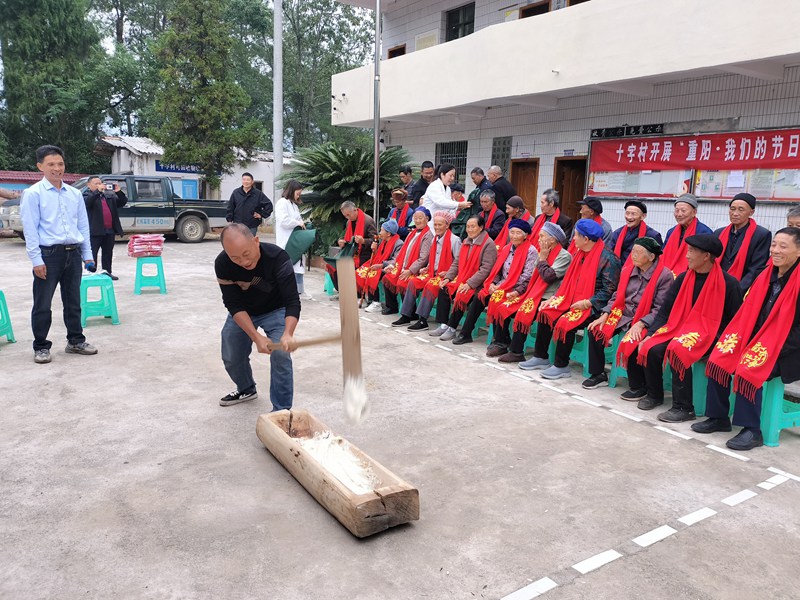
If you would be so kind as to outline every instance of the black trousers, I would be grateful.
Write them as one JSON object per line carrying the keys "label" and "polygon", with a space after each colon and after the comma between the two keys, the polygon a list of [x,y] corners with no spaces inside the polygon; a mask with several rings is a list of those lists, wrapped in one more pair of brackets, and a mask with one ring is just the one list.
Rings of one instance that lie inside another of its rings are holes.
{"label": "black trousers", "polygon": [[[604,346],[587,330],[586,335],[588,335],[589,374],[593,376],[604,372],[606,363]],[[629,389],[636,391],[646,389],[646,385],[644,368],[636,362],[638,355],[638,350],[634,350],[629,359],[627,370]],[[615,330],[614,335],[622,333],[624,329],[620,328]],[[662,399],[663,397],[663,375],[662,377]]]}
{"label": "black trousers", "polygon": [[[651,347],[647,357],[647,365],[644,369],[647,395],[655,400],[664,400],[663,365],[668,341]],[[683,380],[681,380],[678,373],[674,368],[670,366],[672,377],[673,408],[680,408],[690,411],[694,410],[693,401],[692,372],[691,368],[687,369]]]}
{"label": "black trousers", "polygon": [[[549,348],[553,335],[553,328],[539,321],[537,327],[537,331],[534,348],[534,356],[538,358],[549,359]],[[566,334],[565,341],[556,341],[555,353],[553,364],[557,367],[562,368],[569,365],[569,356],[574,346],[576,334],[574,329]]]}
{"label": "black trousers", "polygon": [[436,321],[441,324],[447,324],[450,316],[450,312],[452,304],[452,299],[449,293],[446,289],[442,288],[438,293],[435,317]]}
{"label": "black trousers", "polygon": [[73,246],[68,251],[64,245],[46,247],[40,246],[42,258],[46,269],[46,278],[42,279],[34,275],[33,282],[33,304],[31,322],[34,338],[33,347],[34,351],[51,348],[52,342],[47,339],[52,322],[51,306],[56,287],[60,287],[63,310],[63,317],[67,332],[67,339],[70,344],[78,344],[87,341],[82,332],[81,317],[80,289],[83,264],[79,246]]}
{"label": "black trousers", "polygon": [[[464,336],[471,336],[478,319],[486,307],[488,300],[480,300],[476,293],[472,298],[467,306],[466,317],[461,328],[461,334]],[[457,309],[453,311],[447,325],[453,328],[457,328],[463,314],[463,311]]]}
{"label": "black trousers", "polygon": [[[758,389],[754,402],[750,402],[741,394],[736,394],[733,418],[733,425],[760,430],[762,406],[762,389]],[[706,393],[706,416],[710,418],[728,418],[730,411],[730,400],[729,400],[731,384],[726,387],[709,378]]]}
{"label": "black trousers", "polygon": [[97,264],[99,250],[102,250],[102,269],[109,273],[112,273],[112,265],[113,253],[115,242],[115,232],[107,233],[100,235],[90,235],[90,243],[92,252],[95,263]]}

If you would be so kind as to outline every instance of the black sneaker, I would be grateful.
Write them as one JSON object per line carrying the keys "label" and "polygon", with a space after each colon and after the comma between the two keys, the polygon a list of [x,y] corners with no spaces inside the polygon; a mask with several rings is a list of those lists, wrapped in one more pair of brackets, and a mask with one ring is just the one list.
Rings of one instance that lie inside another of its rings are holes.
{"label": "black sneaker", "polygon": [[583,381],[582,386],[585,389],[595,389],[604,386],[608,386],[608,377],[604,372],[597,375],[594,375],[587,379]]}
{"label": "black sneaker", "polygon": [[220,406],[229,406],[251,400],[257,398],[257,393],[255,387],[245,391],[234,391],[219,400]]}
{"label": "black sneaker", "polygon": [[429,329],[428,323],[426,319],[419,319],[417,322],[409,326],[408,329],[411,331],[421,331]]}
{"label": "black sneaker", "polygon": [[641,389],[639,390],[629,390],[621,394],[620,398],[627,401],[637,401],[643,398],[647,395],[646,389]]}
{"label": "black sneaker", "polygon": [[119,279],[118,277],[110,273],[106,273],[109,278],[114,281],[118,281]]}
{"label": "black sneaker", "polygon": [[461,345],[474,342],[472,336],[466,336],[460,333],[453,339],[452,343],[455,345]]}
{"label": "black sneaker", "polygon": [[717,432],[728,432],[732,431],[732,426],[729,418],[708,418],[704,421],[699,423],[695,423],[691,425],[691,429],[697,433],[706,434]]}
{"label": "black sneaker", "polygon": [[651,410],[659,406],[663,405],[664,401],[663,400],[658,400],[648,396],[643,398],[638,401],[637,407],[641,410]]}
{"label": "black sneaker", "polygon": [[392,310],[388,308],[383,308],[381,311],[381,315],[388,315],[397,314],[399,310]]}
{"label": "black sneaker", "polygon": [[411,323],[411,319],[405,315],[401,315],[401,317],[397,320],[391,323],[392,327],[399,327],[407,325]]}
{"label": "black sneaker", "polygon": [[674,423],[696,420],[696,416],[694,411],[681,408],[674,407],[657,415],[658,420],[663,422]]}

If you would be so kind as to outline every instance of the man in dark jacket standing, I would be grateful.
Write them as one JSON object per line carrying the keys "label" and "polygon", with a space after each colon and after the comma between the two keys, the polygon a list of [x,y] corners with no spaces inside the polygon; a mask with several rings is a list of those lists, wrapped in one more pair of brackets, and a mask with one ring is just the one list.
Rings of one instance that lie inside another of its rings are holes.
{"label": "man in dark jacket standing", "polygon": [[242,176],[242,186],[234,190],[230,198],[227,208],[226,218],[227,222],[241,223],[248,227],[254,235],[257,235],[257,229],[261,222],[272,214],[273,208],[271,201],[262,191],[254,187],[252,173],[246,172]]}
{"label": "man in dark jacket standing", "polygon": [[502,169],[499,166],[495,165],[490,167],[487,173],[487,177],[491,184],[491,188],[495,195],[495,201],[498,207],[501,211],[505,212],[506,204],[507,200],[512,197],[518,195],[516,190],[513,186],[503,175]]}
{"label": "man in dark jacket standing", "polygon": [[82,191],[89,221],[91,250],[95,263],[97,263],[98,253],[102,248],[102,269],[114,280],[118,280],[118,277],[112,274],[112,262],[115,237],[124,233],[119,218],[118,209],[127,203],[128,199],[117,183],[107,184],[102,181],[99,176],[92,176],[87,183],[87,187]]}

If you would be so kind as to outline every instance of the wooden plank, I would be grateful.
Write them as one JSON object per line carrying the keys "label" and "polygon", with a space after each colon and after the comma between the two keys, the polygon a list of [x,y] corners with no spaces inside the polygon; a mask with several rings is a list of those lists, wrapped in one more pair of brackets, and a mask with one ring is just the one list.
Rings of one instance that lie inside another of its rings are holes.
{"label": "wooden plank", "polygon": [[258,416],[256,431],[258,437],[275,457],[316,500],[356,537],[365,537],[398,525],[419,519],[419,495],[418,490],[394,474],[381,464],[350,443],[350,450],[370,467],[381,484],[375,490],[364,494],[355,493],[333,476],[299,443],[298,438],[312,438],[314,434],[331,430],[306,410],[286,410]]}

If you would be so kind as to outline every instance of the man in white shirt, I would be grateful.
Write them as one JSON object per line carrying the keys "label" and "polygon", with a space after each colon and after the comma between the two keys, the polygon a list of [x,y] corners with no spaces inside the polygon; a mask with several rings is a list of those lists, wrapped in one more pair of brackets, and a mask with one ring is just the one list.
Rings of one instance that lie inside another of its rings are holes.
{"label": "man in white shirt", "polygon": [[77,189],[63,183],[62,179],[65,168],[63,151],[59,147],[47,145],[36,150],[37,168],[45,175],[41,181],[25,190],[20,206],[27,253],[32,263],[34,276],[32,321],[34,357],[36,363],[42,364],[51,362],[50,350],[52,343],[47,338],[52,320],[51,304],[56,287],[60,285],[67,339],[66,354],[96,355],[98,349],[87,343],[82,331],[80,295],[82,261],[91,272],[95,270],[90,241],[89,223],[83,197]]}

